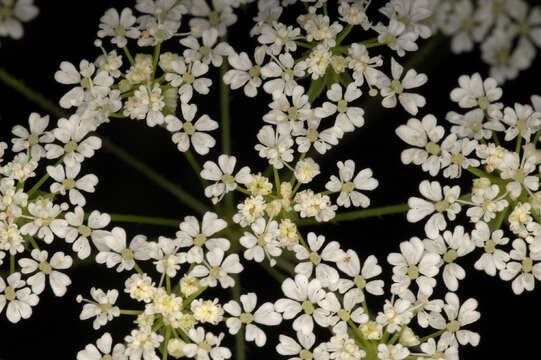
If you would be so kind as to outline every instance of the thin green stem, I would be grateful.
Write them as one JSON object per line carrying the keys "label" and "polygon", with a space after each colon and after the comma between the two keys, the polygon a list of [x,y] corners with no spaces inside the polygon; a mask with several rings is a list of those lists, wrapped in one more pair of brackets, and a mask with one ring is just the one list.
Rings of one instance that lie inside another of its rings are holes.
{"label": "thin green stem", "polygon": [[156,217],[141,216],[125,214],[109,214],[112,222],[126,223],[130,223],[147,224],[178,228],[180,220],[164,218]]}
{"label": "thin green stem", "polygon": [[15,255],[10,255],[10,274],[13,274],[15,271]]}
{"label": "thin green stem", "polygon": [[[220,104],[221,126],[222,154],[231,155],[232,150],[231,141],[231,130],[230,107],[230,91],[228,85],[222,80],[228,69],[229,65],[225,58],[220,68]],[[233,193],[231,192],[225,195],[225,203],[226,209],[230,212],[232,212],[234,207]],[[223,37],[224,42],[228,38]]]}
{"label": "thin green stem", "polygon": [[125,54],[128,59],[128,60],[132,66],[136,64],[135,63],[134,59],[131,54],[129,50],[125,45],[123,48],[122,48]]}
{"label": "thin green stem", "polygon": [[304,247],[310,251],[310,249],[306,242],[302,236],[299,230],[297,228],[297,234],[301,243]]}
{"label": "thin green stem", "polygon": [[127,315],[138,315],[143,313],[143,310],[127,310],[121,309],[120,312],[120,314]]}
{"label": "thin green stem", "polygon": [[280,284],[286,279],[286,277],[274,268],[270,266],[267,262],[263,262],[259,263],[268,274],[272,277]]}
{"label": "thin green stem", "polygon": [[[355,211],[339,214],[330,221],[334,223],[337,222],[350,221],[360,219],[373,217],[392,214],[402,213],[407,212],[409,208],[408,204],[400,204],[396,205],[393,205],[376,208]],[[324,224],[319,222],[312,218],[305,219],[299,219],[296,223],[297,226],[304,226]]]}
{"label": "thin green stem", "polygon": [[347,322],[350,327],[353,331],[357,337],[359,341],[363,344],[366,349],[368,346],[367,342],[362,333],[355,323],[350,319],[348,319]]}
{"label": "thin green stem", "polygon": [[39,246],[33,237],[34,236],[29,236],[29,240],[31,245],[32,245],[34,249],[40,250]]}
{"label": "thin green stem", "polygon": [[168,346],[169,340],[171,336],[171,327],[169,326],[167,326],[165,330],[165,338],[163,344],[162,356],[162,360],[167,360],[168,358]]}
{"label": "thin green stem", "polygon": [[135,261],[134,264],[134,268],[137,272],[137,273],[141,274],[145,274],[144,273],[140,267]]}
{"label": "thin green stem", "polygon": [[442,334],[446,331],[446,328],[443,329],[438,331],[424,337],[420,339],[419,340],[421,344],[425,342],[431,338],[434,338],[441,335]]}
{"label": "thin green stem", "polygon": [[346,27],[339,35],[336,40],[336,46],[339,46],[351,31],[353,29],[353,25],[350,24],[346,26]]}
{"label": "thin green stem", "polygon": [[299,41],[295,41],[295,42],[298,46],[310,49],[312,49],[315,45],[305,42]]}
{"label": "thin green stem", "polygon": [[160,42],[155,46],[154,50],[153,61],[153,68],[151,76],[152,83],[154,81],[155,77],[155,75],[159,59],[161,50],[161,42]]}
{"label": "thin green stem", "polygon": [[[239,331],[235,336],[235,344],[236,360],[246,360],[246,353],[244,335],[242,331]],[[235,284],[232,289],[232,296],[235,301],[240,302],[241,290],[240,279],[238,274],[234,274]]]}
{"label": "thin green stem", "polygon": [[[541,135],[541,128],[540,131],[539,129],[535,135],[534,142],[533,140],[534,147],[536,146],[538,142]],[[494,135],[497,133],[493,132]],[[499,145],[498,143],[497,145]]]}
{"label": "thin green stem", "polygon": [[[29,199],[31,199],[35,192],[39,190],[42,185],[48,180],[50,176],[48,172],[44,174],[32,188],[28,191],[27,195]],[[62,163],[64,157],[62,156],[55,164],[54,166],[57,166]]]}
{"label": "thin green stem", "polygon": [[190,165],[196,174],[196,175],[200,181],[203,187],[207,187],[208,186],[208,182],[207,180],[202,178],[201,175],[201,168],[198,162],[195,158],[190,150],[188,150],[184,152],[185,156]]}
{"label": "thin green stem", "polygon": [[207,286],[201,288],[200,289],[188,297],[187,297],[183,303],[183,307],[186,308],[190,305],[191,302],[204,292],[207,288]]}
{"label": "thin green stem", "polygon": [[244,188],[238,185],[237,186],[235,189],[240,192],[248,196],[251,196],[252,195],[251,192]]}
{"label": "thin green stem", "polygon": [[166,290],[168,294],[171,294],[171,281],[170,277],[166,274],[165,273],[166,286]]}
{"label": "thin green stem", "polygon": [[520,154],[520,152],[522,141],[522,137],[519,133],[517,136],[517,140],[516,144],[515,151],[517,154]]}
{"label": "thin green stem", "polygon": [[273,166],[273,171],[275,183],[277,193],[281,192],[280,191],[281,186],[280,185],[280,178],[278,172],[278,170],[274,167]]}

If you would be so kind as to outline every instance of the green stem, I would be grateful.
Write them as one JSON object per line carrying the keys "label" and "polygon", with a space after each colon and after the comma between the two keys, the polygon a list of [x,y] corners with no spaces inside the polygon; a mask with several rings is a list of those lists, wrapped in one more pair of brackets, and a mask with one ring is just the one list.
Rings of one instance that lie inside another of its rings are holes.
{"label": "green stem", "polygon": [[129,61],[132,66],[136,64],[135,63],[134,59],[129,51],[129,50],[126,46],[122,48],[125,54]]}
{"label": "green stem", "polygon": [[442,334],[446,331],[446,328],[443,329],[438,331],[432,334],[426,336],[420,339],[419,340],[421,344],[425,342],[431,338],[434,338],[441,335]]}
{"label": "green stem", "polygon": [[[534,147],[536,146],[539,140],[539,138],[541,135],[541,128],[540,131],[539,129],[535,135],[534,142],[533,140]],[[493,132],[494,135],[497,133]],[[497,145],[499,145],[498,143]]]}
{"label": "green stem", "polygon": [[266,261],[259,263],[268,274],[272,277],[279,283],[281,284],[286,278],[286,277],[274,268],[270,266]]}
{"label": "green stem", "polygon": [[140,267],[135,261],[134,263],[134,269],[138,272],[136,273],[142,274],[144,273]]}
{"label": "green stem", "polygon": [[15,255],[10,255],[10,274],[13,274],[15,271]]}
{"label": "green stem", "polygon": [[355,323],[350,319],[348,319],[347,322],[350,327],[361,342],[364,346],[366,349],[368,346],[367,341],[365,340],[363,335],[362,333]]}
{"label": "green stem", "polygon": [[201,168],[199,164],[195,158],[190,150],[188,150],[184,152],[184,154],[190,165],[196,174],[196,175],[199,179],[200,180],[203,187],[207,187],[208,186],[208,182],[207,180],[202,178],[200,174],[201,174]]}
{"label": "green stem", "polygon": [[161,50],[161,42],[160,42],[155,46],[154,50],[153,61],[153,68],[151,76],[152,83],[154,81],[155,77],[155,75],[158,63]]}
{"label": "green stem", "polygon": [[347,36],[351,31],[353,29],[353,25],[350,24],[346,26],[346,27],[339,35],[336,40],[336,46],[339,46],[342,42]]}
{"label": "green stem", "polygon": [[165,276],[166,284],[166,290],[168,294],[171,294],[171,281],[170,277],[166,274]]}
{"label": "green stem", "polygon": [[123,214],[109,214],[112,222],[127,223],[149,224],[154,225],[158,225],[177,228],[181,221],[174,219],[142,216]]}
{"label": "green stem", "polygon": [[143,313],[143,310],[125,310],[121,309],[120,312],[120,314],[127,315],[138,315]]}
{"label": "green stem", "polygon": [[167,326],[165,330],[165,338],[163,344],[162,356],[162,360],[167,360],[168,358],[168,345],[171,334],[171,327],[169,326]]}
{"label": "green stem", "polygon": [[[221,124],[221,129],[222,153],[230,156],[232,151],[231,140],[231,127],[230,110],[229,87],[223,80],[224,75],[228,70],[228,63],[225,58],[220,68],[220,102]],[[226,209],[230,212],[232,212],[234,207],[233,200],[233,194],[231,192],[225,195],[225,203]],[[227,41],[226,36],[221,40]]]}
{"label": "green stem", "polygon": [[200,201],[178,187],[149,166],[141,162],[125,150],[105,138],[102,138],[104,148],[137,170],[158,185],[169,192],[186,205],[200,214],[203,214],[210,209]]}
{"label": "green stem", "polygon": [[[355,211],[339,214],[332,219],[331,222],[335,222],[350,221],[359,219],[379,216],[393,214],[408,212],[409,208],[408,204],[399,204],[397,205],[393,205],[376,208]],[[312,218],[305,219],[299,219],[296,223],[297,226],[304,226],[324,224],[319,222]]]}
{"label": "green stem", "polygon": [[[243,331],[239,331],[235,336],[235,344],[236,360],[245,360],[246,358],[245,343]],[[240,279],[237,273],[233,276],[235,280],[235,284],[232,289],[232,296],[235,301],[240,302],[241,290]]]}
{"label": "green stem", "polygon": [[[47,171],[34,186],[28,191],[27,195],[29,199],[31,199],[33,194],[40,189],[40,188],[49,178],[50,176]],[[62,156],[55,164],[54,166],[57,166],[63,162],[64,156]]]}
{"label": "green stem", "polygon": [[515,151],[517,154],[520,154],[520,150],[522,141],[522,137],[519,133],[517,136],[517,140],[516,144]]}
{"label": "green stem", "polygon": [[273,171],[275,183],[277,193],[279,194],[280,192],[280,187],[281,189],[280,182],[280,178],[278,172],[278,170],[274,167],[273,166]]}
{"label": "green stem", "polygon": [[201,288],[200,289],[188,297],[187,297],[183,303],[183,307],[186,308],[190,305],[191,302],[204,292],[207,288],[207,286]]}
{"label": "green stem", "polygon": [[298,46],[306,48],[311,49],[315,46],[314,45],[306,42],[299,41],[295,41],[295,42]]}
{"label": "green stem", "polygon": [[33,237],[34,236],[29,236],[29,240],[31,244],[35,249],[40,250],[40,249],[37,243]]}
{"label": "green stem", "polygon": [[251,192],[244,188],[238,185],[237,186],[235,189],[240,192],[248,196],[251,196],[252,195]]}

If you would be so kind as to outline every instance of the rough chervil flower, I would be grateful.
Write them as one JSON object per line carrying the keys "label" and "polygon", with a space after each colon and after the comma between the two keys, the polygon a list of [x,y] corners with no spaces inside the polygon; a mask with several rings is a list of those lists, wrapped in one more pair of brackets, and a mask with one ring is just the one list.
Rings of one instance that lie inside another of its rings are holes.
{"label": "rough chervil flower", "polygon": [[87,300],[78,295],[77,300],[78,302],[85,301],[85,303],[79,319],[84,320],[95,317],[93,324],[93,328],[96,330],[114,318],[120,316],[120,311],[119,307],[114,305],[118,297],[118,292],[116,289],[108,290],[106,294],[103,290],[92,287],[91,290],[91,295],[94,300]]}
{"label": "rough chervil flower", "polygon": [[38,15],[39,9],[33,4],[33,0],[2,0],[0,3],[0,37],[6,37],[8,36],[14,39],[18,39],[22,38],[24,31],[21,22],[27,22],[32,20]]}
{"label": "rough chervil flower", "polygon": [[345,163],[339,161],[337,165],[339,169],[339,173],[340,179],[333,175],[325,187],[330,191],[335,192],[340,192],[337,202],[338,205],[348,208],[352,204],[357,207],[361,206],[361,207],[365,208],[369,206],[370,200],[367,196],[356,190],[374,190],[378,185],[378,181],[372,177],[372,169],[363,169],[353,178],[355,171],[355,163],[351,160],[346,160]]}
{"label": "rough chervil flower", "polygon": [[99,360],[103,359],[120,360],[124,360],[127,358],[125,354],[125,346],[122,344],[116,344],[113,348],[112,343],[112,336],[108,333],[106,333],[96,341],[96,345],[90,344],[87,345],[84,350],[79,351],[77,354],[77,360]]}

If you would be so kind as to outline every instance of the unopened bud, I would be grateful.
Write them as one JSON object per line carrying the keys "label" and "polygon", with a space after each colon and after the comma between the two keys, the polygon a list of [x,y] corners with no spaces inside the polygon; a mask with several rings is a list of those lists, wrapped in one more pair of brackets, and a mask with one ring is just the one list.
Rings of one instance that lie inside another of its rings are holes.
{"label": "unopened bud", "polygon": [[368,93],[370,95],[368,96],[374,97],[378,95],[378,90],[374,88],[371,88]]}

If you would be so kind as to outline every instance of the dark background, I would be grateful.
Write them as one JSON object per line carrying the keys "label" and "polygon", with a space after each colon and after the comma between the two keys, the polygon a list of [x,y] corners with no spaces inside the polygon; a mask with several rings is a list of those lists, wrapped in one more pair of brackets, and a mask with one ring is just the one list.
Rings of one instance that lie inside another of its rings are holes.
{"label": "dark background", "polygon": [[[93,45],[100,17],[107,8],[130,6],[132,1],[96,1],[88,2],[57,0],[53,1],[37,1],[40,11],[39,17],[25,26],[25,35],[22,41],[2,40],[0,51],[0,65],[30,86],[56,102],[69,88],[55,82],[53,75],[63,60],[77,64],[82,59],[93,60],[100,52]],[[75,296],[80,293],[89,298],[89,287],[115,288],[121,284],[115,272],[100,266],[83,266],[71,271],[72,284],[65,297],[57,299],[47,287],[30,319],[14,325],[7,321],[4,314],[0,314],[0,358],[8,360],[41,358],[72,359],[87,343],[92,343],[106,331],[112,332],[118,341],[131,329],[130,319],[118,319],[95,332],[90,321],[81,322],[78,318],[81,308],[75,301]],[[467,273],[466,279],[460,283],[458,294],[462,301],[472,296],[479,300],[482,318],[470,328],[481,334],[481,344],[477,348],[461,347],[461,359],[477,359],[494,355],[498,358],[512,358],[536,354],[537,331],[526,331],[528,325],[536,326],[541,318],[537,291],[515,297],[509,284],[473,269],[474,255],[460,261]],[[381,185],[369,195],[375,207],[406,202],[409,197],[418,195],[418,183],[429,177],[417,167],[401,165],[400,153],[406,146],[394,135],[394,129],[410,117],[400,108],[388,110],[362,103],[367,110],[365,127],[349,135],[337,151],[332,152],[321,161],[322,172],[318,184],[322,187],[331,174],[337,174],[336,160],[355,159],[358,169],[370,167]],[[102,150],[83,167],[83,173],[95,173],[101,180],[96,194],[88,196],[87,210],[98,209],[105,212],[167,217],[180,219],[193,213],[168,193],[107,152]],[[193,194],[203,194],[196,178],[165,130],[148,128],[141,122],[114,119],[111,123],[100,128],[100,132],[178,185]],[[336,225],[319,226],[313,230],[358,251],[362,259],[374,253],[383,265],[386,284],[390,284],[391,267],[384,264],[388,253],[398,251],[398,243],[423,233],[422,224],[408,224],[404,213]],[[448,93],[456,86],[458,76],[479,71],[485,77],[489,71],[481,62],[479,52],[457,56],[449,54],[448,41],[444,42],[415,68],[429,75],[429,83],[419,91],[427,97],[428,104],[418,116],[433,112],[443,123],[447,110],[459,110],[449,101]],[[263,171],[267,164],[257,156],[253,148],[257,141],[255,136],[266,108],[267,95],[248,100],[240,91],[232,91],[233,153],[239,158],[237,166],[250,165],[253,171]],[[44,110],[0,83],[0,140],[9,141],[11,127],[16,124],[26,124],[30,111],[45,114]],[[508,106],[515,102],[528,103],[530,94],[541,93],[538,83],[540,62],[538,57],[532,68],[504,86],[504,101]],[[257,267],[251,266],[242,275],[243,291],[257,291],[262,302],[276,299],[279,286]],[[237,50],[251,49],[253,44],[245,41],[248,17],[241,13],[242,21],[231,29],[230,39]],[[138,234],[174,236],[174,229],[133,224],[123,225],[128,231],[129,238]],[[267,330],[270,339],[264,352],[250,348],[249,359],[258,356],[264,359],[280,359],[273,349],[277,342],[278,330]],[[198,102],[199,109],[219,120],[219,110],[215,104],[217,93],[215,86],[212,93]],[[199,161],[215,160],[220,153],[219,143],[204,160],[198,156]],[[106,49],[113,49],[105,40]],[[213,134],[219,138],[219,130]]]}

